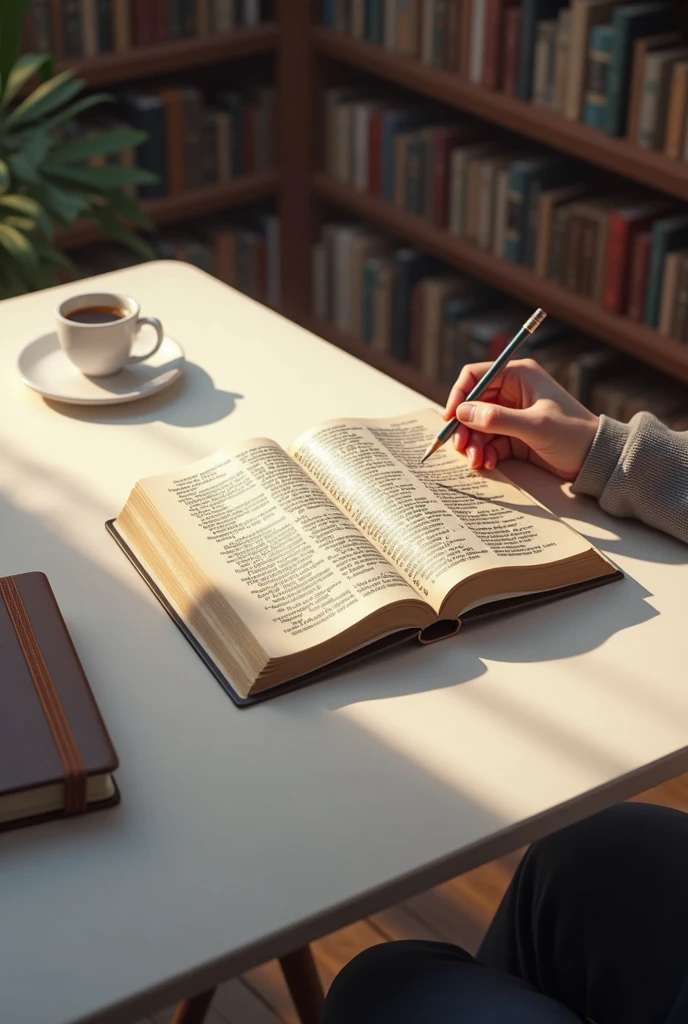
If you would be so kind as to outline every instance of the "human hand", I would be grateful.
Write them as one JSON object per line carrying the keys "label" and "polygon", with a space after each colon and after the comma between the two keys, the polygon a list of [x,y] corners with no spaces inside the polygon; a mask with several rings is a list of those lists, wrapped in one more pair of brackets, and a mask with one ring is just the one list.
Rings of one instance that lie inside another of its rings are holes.
{"label": "human hand", "polygon": [[453,438],[456,449],[466,455],[471,468],[493,469],[499,460],[513,457],[532,462],[567,480],[573,480],[578,474],[594,440],[599,420],[567,392],[533,360],[528,358],[511,362],[494,380],[478,401],[465,404],[466,397],[492,364],[487,362],[467,365],[462,370],[449,396],[444,417],[446,421],[455,416],[461,423]]}

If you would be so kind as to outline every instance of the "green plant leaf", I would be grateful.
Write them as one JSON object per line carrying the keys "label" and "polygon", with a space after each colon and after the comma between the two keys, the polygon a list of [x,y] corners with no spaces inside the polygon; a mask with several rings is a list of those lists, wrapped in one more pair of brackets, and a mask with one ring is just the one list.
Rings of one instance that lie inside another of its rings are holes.
{"label": "green plant leaf", "polygon": [[36,171],[23,154],[19,152],[8,155],[7,162],[11,171],[12,175],[19,179],[19,181],[30,185],[39,183],[40,179]]}
{"label": "green plant leaf", "polygon": [[45,162],[42,169],[45,174],[97,190],[101,190],[131,184],[156,184],[159,178],[154,174],[141,168],[111,165],[107,165],[96,167],[80,167],[64,166],[51,160]]}
{"label": "green plant leaf", "polygon": [[0,194],[6,192],[10,185],[11,177],[9,168],[6,162],[2,159],[0,159]]}
{"label": "green plant leaf", "polygon": [[53,144],[53,140],[48,132],[42,127],[36,127],[22,137],[21,152],[23,156],[33,168],[38,170],[39,166],[43,161],[51,148]]}
{"label": "green plant leaf", "polygon": [[102,194],[100,203],[93,203],[94,207],[99,207],[110,211],[118,216],[118,218],[129,222],[144,230],[153,231],[155,226],[152,220],[143,210],[137,201],[120,190],[110,190]]}
{"label": "green plant leaf", "polygon": [[32,197],[25,195],[16,195],[0,195],[0,213],[5,209],[32,219],[36,226],[38,226],[48,239],[52,239],[54,234],[54,227],[51,219],[41,205]]}
{"label": "green plant leaf", "polygon": [[0,220],[0,224],[5,224],[16,228],[24,233],[29,234],[35,230],[36,226],[35,222],[27,217],[15,215],[8,215]]}
{"label": "green plant leaf", "polygon": [[82,98],[67,106],[63,110],[44,121],[42,126],[50,130],[72,119],[87,110],[103,103],[114,103],[115,97],[110,94],[104,93],[97,93]]}
{"label": "green plant leaf", "polygon": [[7,86],[3,98],[3,104],[7,105],[36,74],[42,75],[52,65],[52,59],[49,55],[41,54],[24,54],[18,58],[9,75]]}
{"label": "green plant leaf", "polygon": [[118,153],[124,150],[137,147],[148,138],[147,133],[136,129],[119,129],[92,136],[87,136],[75,139],[57,147],[51,155],[51,163],[65,164],[85,160],[92,156]]}
{"label": "green plant leaf", "polygon": [[57,220],[65,225],[69,225],[81,214],[90,209],[89,199],[81,193],[74,192],[55,184],[44,181],[31,189],[32,194],[45,209]]}
{"label": "green plant leaf", "polygon": [[38,239],[34,242],[40,260],[61,268],[74,275],[78,275],[78,269],[71,259],[62,251]]}
{"label": "green plant leaf", "polygon": [[14,130],[19,127],[36,121],[74,98],[84,88],[84,83],[80,80],[75,80],[73,69],[67,69],[39,86],[32,94],[7,115],[5,122],[5,128]]}
{"label": "green plant leaf", "polygon": [[0,245],[15,259],[17,263],[30,272],[38,265],[38,257],[35,247],[26,235],[14,227],[0,223]]}
{"label": "green plant leaf", "polygon": [[0,9],[1,31],[2,38],[0,46],[0,99],[2,99],[8,87],[11,71],[15,61],[20,42],[23,19],[29,0],[3,0]]}

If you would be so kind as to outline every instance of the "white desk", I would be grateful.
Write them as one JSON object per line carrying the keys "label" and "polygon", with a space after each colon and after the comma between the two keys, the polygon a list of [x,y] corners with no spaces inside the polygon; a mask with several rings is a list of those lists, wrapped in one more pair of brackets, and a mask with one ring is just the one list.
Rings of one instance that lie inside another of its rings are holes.
{"label": "white desk", "polygon": [[13,366],[22,345],[50,327],[52,308],[73,286],[5,302],[0,309],[0,529],[3,573],[43,569],[51,581],[119,753],[122,805],[114,810],[0,836],[0,1020],[5,1024],[71,1024],[78,1021],[123,1022],[202,989],[688,769],[688,690],[685,597],[688,587],[688,548],[631,523],[605,517],[593,502],[570,499],[555,481],[528,467],[514,467],[513,476],[599,543],[629,575],[625,581],[551,606],[473,628],[434,648],[407,650],[261,706],[237,711],[104,530],[105,519],[117,514],[137,478],[177,467],[214,451],[230,439],[266,434],[286,443],[311,424],[337,415],[394,415],[424,406],[424,399],[196,270],[177,263],[158,263],[101,277],[102,287],[130,292],[183,343],[190,363],[184,382],[144,403],[98,410],[49,405],[21,384]]}

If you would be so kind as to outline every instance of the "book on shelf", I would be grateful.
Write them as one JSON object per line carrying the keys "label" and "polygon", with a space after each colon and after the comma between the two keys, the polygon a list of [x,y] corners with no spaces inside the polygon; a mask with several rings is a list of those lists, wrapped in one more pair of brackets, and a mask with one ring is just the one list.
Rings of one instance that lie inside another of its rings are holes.
{"label": "book on shelf", "polygon": [[[323,24],[375,45],[379,45],[493,91],[499,89],[526,102],[558,113],[572,121],[579,121],[615,137],[625,135],[638,145],[665,151],[674,158],[688,159],[686,116],[688,105],[688,71],[674,68],[687,50],[681,33],[672,30],[672,0],[634,0],[633,4],[610,0],[384,0],[358,0],[354,5],[337,0],[323,4]],[[667,50],[679,48],[673,57]],[[401,131],[413,130],[406,124]]]}
{"label": "book on shelf", "polygon": [[622,136],[626,129],[633,78],[635,74],[634,59],[645,47],[635,48],[635,44],[641,39],[667,32],[671,26],[671,4],[662,0],[650,0],[650,2],[620,4],[615,7],[611,15],[613,42],[609,73],[606,130],[610,136]]}
{"label": "book on shelf", "polygon": [[113,776],[119,762],[47,576],[35,571],[0,578],[0,649],[3,653],[0,680],[0,831],[108,807],[119,802],[119,792]]}
{"label": "book on shelf", "polygon": [[437,411],[429,410],[385,420],[334,420],[309,429],[286,450],[267,438],[243,441],[190,466],[139,481],[109,529],[189,641],[237,703],[247,703],[278,693],[278,687],[309,682],[316,674],[395,643],[411,640],[428,643],[456,634],[463,622],[537,602],[541,603],[620,578],[621,573],[590,543],[498,472],[472,471],[449,445],[422,467],[420,457],[443,423]]}
{"label": "book on shelf", "polygon": [[23,52],[51,52],[61,59],[77,60],[97,58],[100,54],[121,53],[134,48],[154,46],[177,40],[213,35],[260,24],[264,17],[263,0],[31,0],[26,14],[22,42]]}
{"label": "book on shelf", "polygon": [[221,92],[212,103],[206,103],[202,91],[194,86],[162,86],[155,91],[132,91],[123,95],[123,110],[129,123],[145,131],[148,137],[136,151],[136,163],[159,176],[157,184],[143,186],[139,191],[140,198],[159,198],[229,181],[238,176],[266,172],[274,166],[274,90],[271,86],[259,85],[241,92]]}
{"label": "book on shelf", "polygon": [[591,127],[602,129],[606,128],[607,118],[608,88],[609,71],[613,45],[613,28],[610,23],[592,27],[590,34],[588,56],[586,86],[584,97],[582,121]]}

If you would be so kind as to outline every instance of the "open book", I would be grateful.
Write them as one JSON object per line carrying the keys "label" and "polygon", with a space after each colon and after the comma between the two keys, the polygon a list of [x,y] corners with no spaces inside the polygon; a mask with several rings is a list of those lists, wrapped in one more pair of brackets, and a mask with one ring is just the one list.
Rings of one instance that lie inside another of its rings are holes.
{"label": "open book", "polygon": [[303,678],[355,652],[411,636],[427,642],[456,633],[465,614],[496,602],[502,607],[538,595],[605,582],[621,575],[591,544],[498,472],[473,471],[449,443],[421,467],[421,454],[443,423],[431,409],[388,420],[336,420],[305,432],[286,453],[274,440],[247,440],[181,470],[138,481],[119,517],[107,525],[172,616],[234,698],[243,704],[281,684]]}

